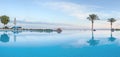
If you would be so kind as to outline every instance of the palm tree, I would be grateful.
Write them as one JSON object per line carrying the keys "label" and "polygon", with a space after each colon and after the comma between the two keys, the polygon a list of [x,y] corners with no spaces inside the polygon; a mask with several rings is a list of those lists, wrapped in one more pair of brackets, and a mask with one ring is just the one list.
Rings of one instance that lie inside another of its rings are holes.
{"label": "palm tree", "polygon": [[4,26],[5,28],[5,24],[6,26],[10,20],[9,21],[9,16],[4,15],[0,17],[1,21],[2,24],[3,22]]}
{"label": "palm tree", "polygon": [[112,22],[113,24],[116,20],[114,18],[110,18],[109,17],[108,22],[110,22],[111,28],[111,32],[113,30],[112,26]]}
{"label": "palm tree", "polygon": [[93,25],[95,20],[99,20],[99,17],[95,14],[90,14],[89,17],[86,18],[92,22],[92,26],[91,30],[93,31]]}

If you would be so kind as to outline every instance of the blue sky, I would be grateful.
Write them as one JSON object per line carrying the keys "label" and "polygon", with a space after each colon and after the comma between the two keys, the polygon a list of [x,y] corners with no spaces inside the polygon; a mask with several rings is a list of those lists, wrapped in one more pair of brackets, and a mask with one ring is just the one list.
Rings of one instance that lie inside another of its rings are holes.
{"label": "blue sky", "polygon": [[[25,23],[30,22],[43,22],[48,23],[61,24],[65,24],[69,25],[68,24],[73,27],[73,26],[85,28],[89,28],[91,23],[91,22],[86,19],[86,17],[90,14],[94,13],[98,15],[101,20],[100,21],[96,21],[95,28],[109,28],[109,22],[108,24],[107,19],[112,17],[118,19],[119,19],[120,11],[119,8],[120,10],[119,4],[120,6],[119,0],[101,0],[103,1],[99,0],[0,0],[0,15],[6,15],[10,16],[11,20],[14,20],[12,19],[17,18],[17,20],[27,22]],[[119,28],[119,20],[114,24],[115,29],[116,28]],[[33,25],[28,23],[27,25]],[[38,26],[37,24],[36,26]]]}

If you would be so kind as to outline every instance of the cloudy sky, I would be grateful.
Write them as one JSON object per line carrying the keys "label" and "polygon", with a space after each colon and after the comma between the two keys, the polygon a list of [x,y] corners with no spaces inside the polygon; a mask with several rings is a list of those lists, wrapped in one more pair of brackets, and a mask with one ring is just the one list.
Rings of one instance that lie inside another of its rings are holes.
{"label": "cloudy sky", "polygon": [[30,27],[32,28],[33,26],[37,28],[41,28],[42,26],[47,27],[48,27],[49,29],[49,25],[53,25],[51,26],[50,27],[68,27],[83,28],[90,28],[91,23],[90,21],[85,18],[87,18],[89,14],[93,14],[93,13],[98,15],[101,20],[97,21],[95,21],[95,28],[109,28],[109,22],[107,22],[108,17],[109,18],[113,18],[117,19],[117,22],[114,23],[114,27],[116,28],[120,28],[120,20],[119,22],[120,16],[120,10],[119,4],[120,6],[119,0],[0,0],[0,15],[6,15],[10,16],[10,20],[14,20],[12,19],[17,18],[18,21],[22,21],[17,24],[24,27]]}

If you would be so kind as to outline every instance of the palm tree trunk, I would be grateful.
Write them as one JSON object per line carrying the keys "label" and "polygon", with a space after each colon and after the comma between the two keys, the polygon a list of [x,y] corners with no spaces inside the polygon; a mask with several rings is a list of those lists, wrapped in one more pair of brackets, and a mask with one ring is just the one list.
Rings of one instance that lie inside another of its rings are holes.
{"label": "palm tree trunk", "polygon": [[4,30],[5,28],[5,23],[4,25]]}
{"label": "palm tree trunk", "polygon": [[111,23],[111,32],[112,30],[112,21]]}
{"label": "palm tree trunk", "polygon": [[91,30],[92,34],[92,39],[94,39],[93,29],[95,28],[93,28],[94,24],[93,25],[94,22],[92,20],[92,30],[91,28],[92,32]]}
{"label": "palm tree trunk", "polygon": [[94,27],[93,23],[94,23],[92,20],[92,29],[91,29],[93,32],[93,25]]}
{"label": "palm tree trunk", "polygon": [[112,36],[112,22],[110,22],[111,28],[111,38]]}

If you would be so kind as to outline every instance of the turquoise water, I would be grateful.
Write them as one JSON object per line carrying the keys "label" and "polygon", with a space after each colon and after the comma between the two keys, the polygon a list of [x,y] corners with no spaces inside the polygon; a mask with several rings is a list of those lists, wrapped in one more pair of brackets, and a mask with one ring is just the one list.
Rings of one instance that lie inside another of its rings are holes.
{"label": "turquoise water", "polygon": [[91,31],[84,31],[76,30],[74,31],[64,31],[61,33],[53,32],[49,33],[43,32],[29,32],[29,31],[17,33],[9,32],[11,31],[5,32],[0,32],[0,57],[120,57],[120,31],[115,31],[111,33],[110,31],[100,30],[95,31],[92,35]]}

